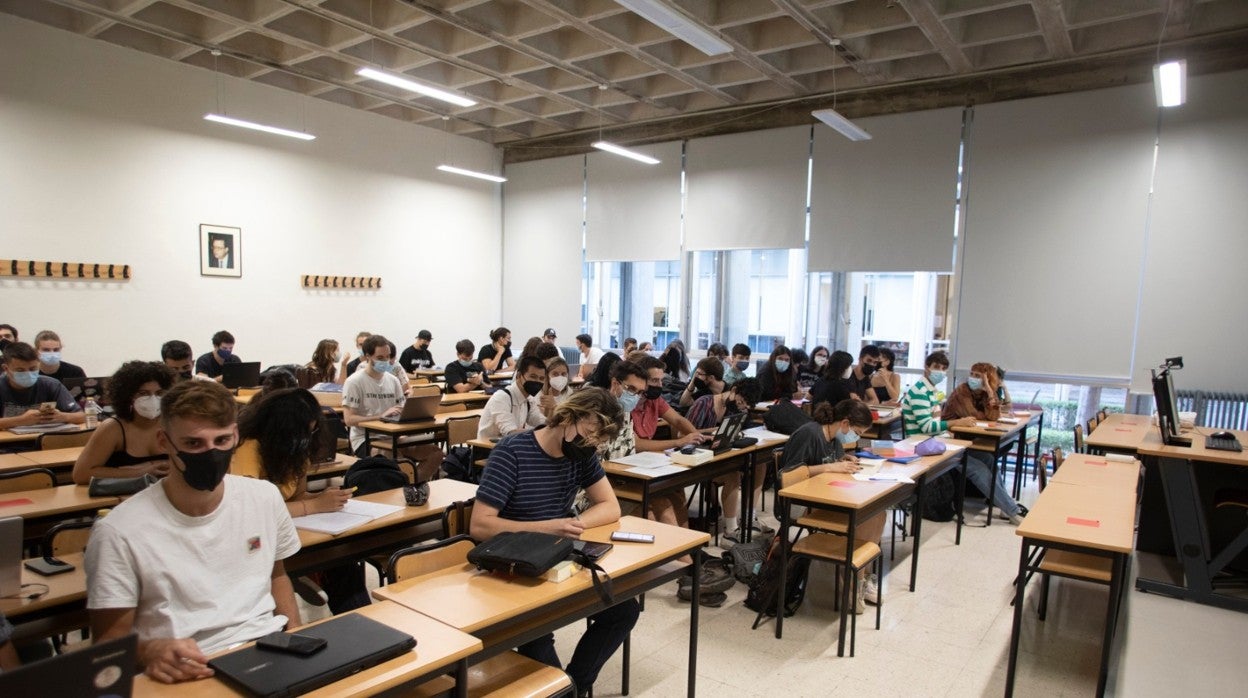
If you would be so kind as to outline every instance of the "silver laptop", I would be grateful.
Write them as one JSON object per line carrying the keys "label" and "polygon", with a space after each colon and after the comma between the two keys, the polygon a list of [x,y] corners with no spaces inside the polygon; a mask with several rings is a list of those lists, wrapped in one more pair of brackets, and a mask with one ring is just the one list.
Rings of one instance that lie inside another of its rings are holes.
{"label": "silver laptop", "polygon": [[382,417],[381,421],[392,423],[401,423],[432,420],[437,414],[442,398],[441,394],[432,394],[428,395],[407,397],[401,412],[397,415],[388,417]]}
{"label": "silver laptop", "polygon": [[18,595],[21,588],[22,552],[23,534],[23,519],[19,517],[0,518],[0,597],[9,597]]}

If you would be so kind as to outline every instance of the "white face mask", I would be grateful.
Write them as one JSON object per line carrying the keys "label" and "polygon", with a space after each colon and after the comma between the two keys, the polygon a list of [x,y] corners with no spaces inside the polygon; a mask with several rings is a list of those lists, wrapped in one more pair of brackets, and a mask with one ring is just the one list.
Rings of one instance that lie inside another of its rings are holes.
{"label": "white face mask", "polygon": [[161,413],[161,397],[153,395],[144,395],[135,399],[133,404],[134,410],[139,416],[148,419],[155,419],[159,417]]}
{"label": "white face mask", "polygon": [[849,379],[852,375],[852,366],[851,366],[844,371],[843,375],[843,379]]}
{"label": "white face mask", "polygon": [[819,355],[814,358],[814,366],[822,367],[827,364],[828,357],[823,355]]}
{"label": "white face mask", "polygon": [[339,352],[335,352],[332,357],[332,361],[336,363],[341,361],[341,353]]}
{"label": "white face mask", "polygon": [[560,392],[567,386],[568,380],[568,376],[554,376],[549,379],[550,386],[555,390]]}

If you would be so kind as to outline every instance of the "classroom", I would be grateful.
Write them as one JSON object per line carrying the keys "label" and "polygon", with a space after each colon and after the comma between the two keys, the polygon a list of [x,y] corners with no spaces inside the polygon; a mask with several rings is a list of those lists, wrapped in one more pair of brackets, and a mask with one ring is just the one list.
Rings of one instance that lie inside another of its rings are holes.
{"label": "classroom", "polygon": [[[774,368],[773,348],[847,350],[857,365],[864,345],[890,347],[903,394],[927,375],[926,356],[946,351],[949,392],[984,362],[1003,369],[1018,423],[988,437],[1014,499],[1035,511],[1047,473],[1046,499],[1095,479],[1107,453],[1139,456],[1142,504],[1126,497],[1141,537],[1156,529],[1168,547],[1167,501],[1150,477],[1176,458],[1219,463],[1217,485],[1198,485],[1211,517],[1222,490],[1246,490],[1237,459],[1175,451],[1147,422],[1156,409],[1154,373],[1172,373],[1177,410],[1196,412],[1195,434],[1248,429],[1242,417],[1215,417],[1213,404],[1248,405],[1248,372],[1236,370],[1231,348],[1248,343],[1243,311],[1248,179],[1248,6],[1235,0],[1098,2],[997,0],[652,2],[728,41],[730,57],[709,58],[641,17],[627,2],[278,2],[0,0],[0,202],[6,214],[0,322],[20,329],[22,342],[53,329],[66,359],[93,376],[110,376],[128,360],[159,361],[169,339],[211,354],[214,333],[228,329],[235,355],[264,367],[306,364],[322,338],[337,341],[341,363],[360,358],[363,330],[393,342],[391,364],[425,330],[437,367],[454,364],[460,339],[484,350],[507,327],[517,359],[526,340],[552,330],[574,377],[589,357],[578,336],[617,354],[626,336],[650,343],[656,358],[679,339],[687,381],[715,343],[751,348],[749,376]],[[841,565],[812,563],[806,600],[793,616],[752,625],[741,582],[718,608],[679,601],[675,585],[653,583],[628,645],[603,665],[594,694],[667,696],[693,690],[741,695],[820,695],[874,692],[920,695],[1169,695],[1180,690],[1231,696],[1248,676],[1233,648],[1242,627],[1242,588],[1229,606],[1138,591],[1148,551],[1112,558],[1121,618],[1104,657],[1107,585],[1053,578],[1047,621],[1036,620],[1039,578],[1029,584],[1021,622],[1011,608],[1025,534],[968,494],[965,523],[900,524],[893,556],[890,525],[879,545],[888,603],[861,616],[842,655]],[[354,70],[369,64],[476,98],[478,106],[454,108],[361,79]],[[1185,59],[1185,103],[1159,107],[1154,65]],[[204,120],[210,112],[291,129],[316,140],[289,139]],[[434,675],[467,680],[474,633],[454,631],[446,641],[468,643]],[[301,562],[319,569],[343,547],[302,533]],[[556,627],[555,646],[566,659],[582,634],[581,616]],[[622,515],[642,528],[657,497],[647,485]],[[370,571],[369,590],[382,607],[412,611]],[[774,488],[754,513],[771,529],[783,529]],[[607,140],[659,161],[651,166],[590,146]],[[1112,417],[1094,445],[1076,444],[1100,409]],[[1102,443],[1108,433],[1131,431],[1158,442]],[[507,178],[494,183],[437,169],[446,165]],[[811,113],[836,107],[849,126],[833,127]],[[1075,465],[1062,480],[1052,462],[1055,446]],[[681,555],[703,543],[681,527]],[[299,600],[304,622],[330,615]],[[1016,676],[1010,635],[1023,623]],[[434,489],[430,501],[443,509],[458,498]],[[1175,660],[1205,667],[1194,675],[1170,670]],[[732,549],[710,530],[709,555]],[[872,137],[853,141],[840,129],[857,127]]]}

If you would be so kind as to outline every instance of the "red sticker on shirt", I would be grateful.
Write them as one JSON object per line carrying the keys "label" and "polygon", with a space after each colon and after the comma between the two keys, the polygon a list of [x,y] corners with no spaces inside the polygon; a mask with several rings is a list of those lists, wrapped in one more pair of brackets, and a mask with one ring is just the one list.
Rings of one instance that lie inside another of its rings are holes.
{"label": "red sticker on shirt", "polygon": [[848,481],[840,480],[834,480],[828,483],[830,486],[837,487],[848,488],[856,486],[856,483]]}
{"label": "red sticker on shirt", "polygon": [[26,498],[19,499],[0,501],[0,506],[15,506],[20,505],[33,504],[33,500]]}
{"label": "red sticker on shirt", "polygon": [[1100,527],[1100,520],[1086,519],[1074,517],[1066,517],[1067,524],[1091,527]]}
{"label": "red sticker on shirt", "polygon": [[248,541],[248,552],[254,552],[260,550],[262,546],[261,542],[261,538],[258,536],[253,536]]}

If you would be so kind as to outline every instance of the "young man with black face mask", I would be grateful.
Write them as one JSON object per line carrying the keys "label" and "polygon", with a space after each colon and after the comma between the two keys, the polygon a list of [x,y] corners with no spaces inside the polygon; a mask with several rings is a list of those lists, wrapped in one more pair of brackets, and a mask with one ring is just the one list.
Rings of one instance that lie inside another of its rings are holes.
{"label": "young man with black face mask", "polygon": [[186,380],[192,378],[194,365],[193,352],[189,344],[180,340],[169,340],[161,346],[161,358],[165,365],[177,374],[179,380]]}
{"label": "young man with black face mask", "polygon": [[867,345],[861,349],[858,362],[853,368],[849,377],[846,381],[852,395],[858,399],[869,404],[878,404],[879,400],[875,391],[872,387],[871,375],[878,369],[881,359],[881,353],[879,347],[875,345]]}
{"label": "young man with black face mask", "polygon": [[[597,451],[599,445],[613,439],[621,428],[623,414],[617,398],[603,389],[588,387],[575,393],[557,407],[547,425],[503,440],[493,449],[482,475],[471,520],[471,537],[484,541],[503,531],[538,531],[576,539],[584,529],[613,523],[621,517],[619,503],[601,465]],[[640,613],[636,599],[628,599],[589,617],[590,627],[581,638],[566,669],[576,686],[577,696],[588,695],[603,665],[628,636]],[[553,666],[561,666],[551,633],[518,647],[519,653]],[[585,490],[590,505],[577,515],[572,508],[579,487]]]}
{"label": "young man with black face mask", "polygon": [[399,362],[408,373],[413,373],[418,369],[434,367],[435,363],[429,348],[432,340],[431,331],[422,328],[411,346],[405,348],[399,358]]}
{"label": "young man with black face mask", "polygon": [[222,330],[215,333],[212,337],[213,350],[198,357],[195,364],[195,375],[201,379],[210,380],[220,383],[222,380],[223,366],[228,363],[240,363],[242,359],[233,353],[235,338],[230,332]]}
{"label": "young man with black face mask", "polygon": [[545,363],[534,355],[527,355],[520,360],[515,379],[506,389],[495,392],[487,402],[482,412],[479,424],[478,439],[495,439],[540,426],[546,422],[537,397],[545,385]]}
{"label": "young man with black face mask", "polygon": [[85,558],[91,628],[96,642],[138,632],[140,661],[148,677],[166,683],[200,679],[214,675],[206,663],[209,654],[301,623],[283,560],[296,553],[301,545],[279,490],[266,480],[226,475],[238,438],[235,401],[229,391],[214,382],[184,381],[173,386],[162,398],[159,442],[171,460],[171,472],[165,479],[118,505],[109,516],[96,522]]}

